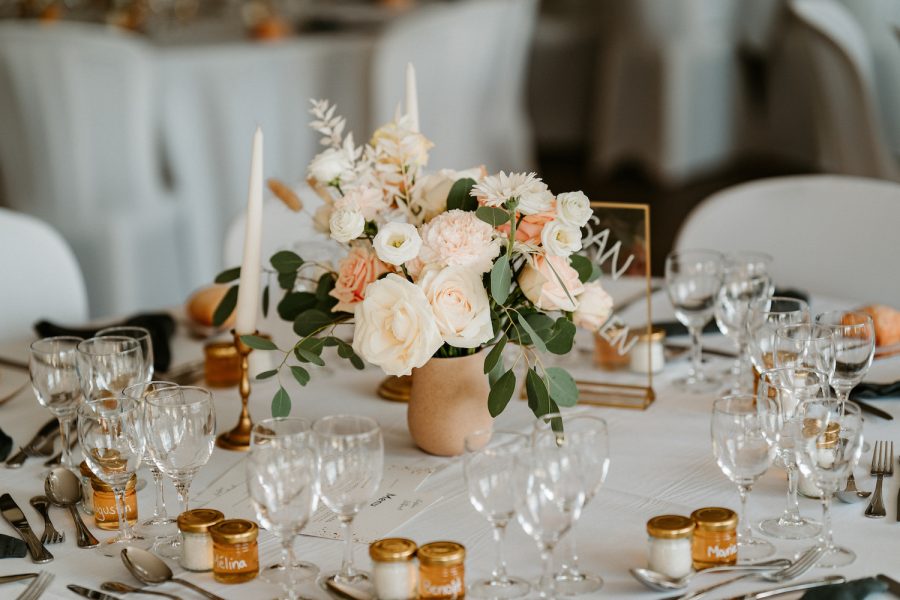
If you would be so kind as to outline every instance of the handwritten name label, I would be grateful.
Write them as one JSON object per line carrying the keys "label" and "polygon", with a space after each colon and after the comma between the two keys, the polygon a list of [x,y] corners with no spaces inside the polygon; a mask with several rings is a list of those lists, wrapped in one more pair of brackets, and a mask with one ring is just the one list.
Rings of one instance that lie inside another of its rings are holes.
{"label": "handwritten name label", "polygon": [[436,597],[458,597],[462,591],[462,582],[460,578],[454,578],[447,583],[438,585],[426,580],[424,581],[422,586],[425,592],[431,596]]}
{"label": "handwritten name label", "polygon": [[371,507],[375,507],[397,496],[393,493],[387,493],[387,494],[377,499],[370,504]]}
{"label": "handwritten name label", "polygon": [[721,559],[725,559],[737,554],[737,544],[733,544],[722,549],[717,545],[707,547],[707,557]]}

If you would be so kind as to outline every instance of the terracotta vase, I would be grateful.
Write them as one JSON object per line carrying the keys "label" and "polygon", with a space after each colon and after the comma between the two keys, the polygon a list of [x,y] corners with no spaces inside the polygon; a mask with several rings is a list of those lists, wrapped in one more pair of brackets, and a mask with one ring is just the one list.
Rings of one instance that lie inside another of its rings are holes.
{"label": "terracotta vase", "polygon": [[487,400],[489,392],[488,378],[483,372],[485,350],[469,356],[450,358],[433,358],[422,367],[413,370],[411,391],[408,409],[408,427],[414,441],[423,450],[431,454],[443,456],[456,456],[464,453],[464,437],[475,430],[489,428],[493,420],[488,410]]}

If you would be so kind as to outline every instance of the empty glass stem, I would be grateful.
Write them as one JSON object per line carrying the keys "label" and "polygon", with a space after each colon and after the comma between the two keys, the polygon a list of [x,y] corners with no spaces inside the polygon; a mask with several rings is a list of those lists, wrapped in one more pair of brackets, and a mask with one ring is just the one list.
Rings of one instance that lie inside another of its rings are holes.
{"label": "empty glass stem", "polygon": [[356,575],[355,569],[353,563],[353,541],[352,537],[353,529],[353,515],[348,516],[339,516],[345,539],[345,543],[341,569],[339,577],[350,580]]}
{"label": "empty glass stem", "polygon": [[165,503],[162,473],[155,467],[150,467],[150,472],[156,488],[156,501],[154,509],[153,521],[162,521],[167,519],[167,513]]}

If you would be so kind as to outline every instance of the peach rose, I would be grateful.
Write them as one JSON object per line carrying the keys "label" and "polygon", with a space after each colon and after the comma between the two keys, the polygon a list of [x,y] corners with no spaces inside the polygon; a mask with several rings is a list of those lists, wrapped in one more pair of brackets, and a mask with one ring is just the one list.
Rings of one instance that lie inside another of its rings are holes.
{"label": "peach rose", "polygon": [[612,313],[614,303],[612,298],[602,287],[599,282],[593,282],[584,285],[584,292],[577,298],[578,306],[573,316],[573,320],[576,325],[591,331],[598,331],[605,323]]}
{"label": "peach rose", "polygon": [[388,267],[378,259],[375,253],[365,245],[357,244],[352,247],[346,257],[339,262],[338,269],[338,276],[334,287],[329,294],[338,300],[338,304],[333,308],[333,312],[354,312],[357,304],[361,302],[365,297],[366,288],[381,275],[388,272]]}
{"label": "peach rose", "polygon": [[[556,216],[554,210],[547,212],[543,212],[523,217],[521,221],[517,226],[516,235],[516,241],[536,245],[541,243],[541,235],[544,225],[554,220]],[[507,223],[496,228],[508,236],[510,231],[510,224]]]}
{"label": "peach rose", "polygon": [[584,287],[579,278],[577,271],[570,266],[567,258],[549,255],[537,255],[524,268],[519,276],[518,283],[524,294],[538,309],[550,311],[554,310],[573,311],[577,309],[577,303],[572,301],[584,292]]}

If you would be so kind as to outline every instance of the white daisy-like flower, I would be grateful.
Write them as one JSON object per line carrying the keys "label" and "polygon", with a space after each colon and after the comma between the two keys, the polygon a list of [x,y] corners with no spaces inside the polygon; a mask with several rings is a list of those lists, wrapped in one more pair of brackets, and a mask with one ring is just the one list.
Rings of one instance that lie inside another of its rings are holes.
{"label": "white daisy-like flower", "polygon": [[502,171],[496,175],[486,177],[483,181],[472,188],[471,195],[480,199],[485,206],[499,207],[512,198],[519,198],[518,211],[524,215],[531,215],[552,210],[554,199],[546,184],[533,173],[513,173],[507,174]]}

